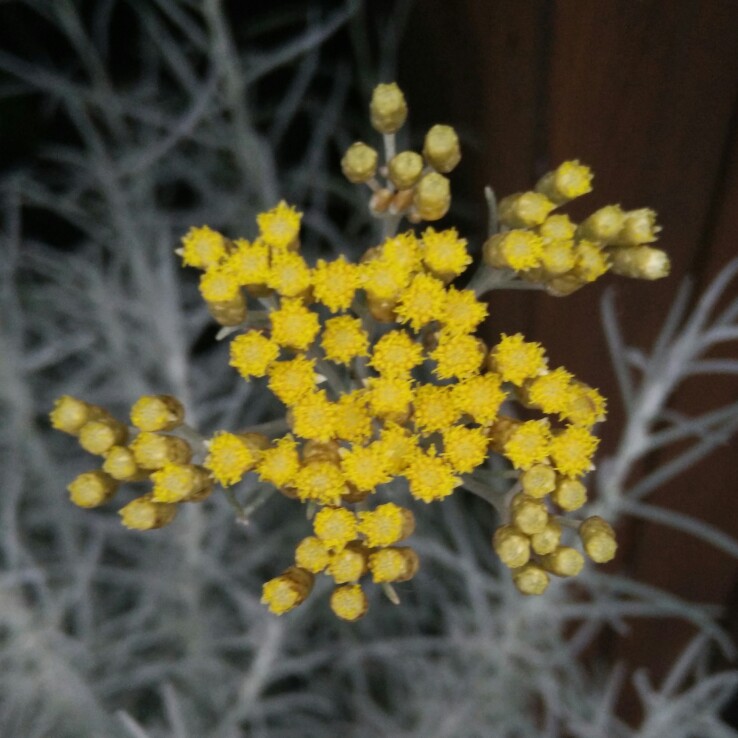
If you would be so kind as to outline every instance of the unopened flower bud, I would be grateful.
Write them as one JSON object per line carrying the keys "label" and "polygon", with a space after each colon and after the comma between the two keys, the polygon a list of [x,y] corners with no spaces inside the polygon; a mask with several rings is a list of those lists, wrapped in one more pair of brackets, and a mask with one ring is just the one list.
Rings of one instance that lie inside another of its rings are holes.
{"label": "unopened flower bud", "polygon": [[330,600],[330,606],[337,617],[350,622],[354,622],[364,616],[368,609],[368,601],[362,589],[359,585],[354,584],[352,585],[344,585],[336,588],[332,594]]}
{"label": "unopened flower bud", "polygon": [[529,563],[522,567],[513,571],[512,575],[515,586],[522,594],[529,595],[539,595],[544,593],[548,586],[549,582],[549,577],[545,570],[533,563]]}
{"label": "unopened flower bud", "polygon": [[177,505],[153,501],[152,494],[147,494],[130,502],[119,511],[124,526],[130,529],[139,530],[150,530],[160,528],[172,522],[177,512]]}
{"label": "unopened flower bud", "polygon": [[559,546],[562,533],[562,529],[558,522],[550,517],[545,527],[540,531],[531,536],[531,547],[536,554],[543,555],[550,554]]}
{"label": "unopened flower bud", "polygon": [[132,451],[127,446],[114,446],[107,452],[103,466],[104,471],[116,480],[130,482],[143,480],[148,476],[147,472],[140,468],[136,462]]}
{"label": "unopened flower bud", "polygon": [[613,559],[617,549],[617,545],[614,530],[602,517],[594,516],[583,521],[579,529],[579,534],[587,554],[594,563],[604,563]]}
{"label": "unopened flower bud", "polygon": [[341,161],[342,170],[347,179],[353,183],[362,183],[366,182],[376,175],[378,155],[376,150],[362,142],[355,142],[348,148]]}
{"label": "unopened flower bud", "polygon": [[542,224],[555,206],[545,195],[530,191],[511,195],[500,201],[498,208],[500,222],[511,228],[526,228]]}
{"label": "unopened flower bud", "polygon": [[207,470],[200,466],[188,464],[167,464],[162,468],[152,473],[151,478],[154,483],[153,500],[157,502],[173,503],[201,501],[212,492],[213,482]]}
{"label": "unopened flower bud", "polygon": [[530,538],[511,525],[504,525],[497,529],[493,538],[493,547],[503,564],[511,568],[517,568],[523,566],[529,561],[530,555]]}
{"label": "unopened flower bud", "polygon": [[520,481],[524,492],[528,495],[535,498],[543,498],[554,490],[556,483],[556,473],[550,465],[546,464],[535,464],[521,474]]}
{"label": "unopened flower bud", "polygon": [[407,105],[403,94],[396,83],[378,84],[373,91],[370,107],[371,122],[373,127],[381,133],[386,134],[394,133],[401,128],[407,118]]}
{"label": "unopened flower bud", "polygon": [[547,509],[543,501],[529,496],[523,493],[518,493],[513,499],[511,505],[511,520],[517,529],[529,536],[544,529],[548,521],[549,517]]}
{"label": "unopened flower bud", "polygon": [[72,502],[79,507],[88,508],[94,508],[103,504],[112,498],[117,490],[118,484],[112,477],[102,471],[97,470],[78,475],[67,487]]}
{"label": "unopened flower bud", "polygon": [[610,205],[599,209],[593,213],[584,221],[580,225],[578,229],[578,234],[580,238],[588,239],[606,244],[614,243],[625,222],[625,213],[619,205]]}
{"label": "unopened flower bud", "polygon": [[634,247],[619,248],[611,250],[612,271],[617,274],[631,278],[653,280],[665,277],[670,273],[670,258],[663,250],[647,246],[636,246]]}
{"label": "unopened flower bud", "polygon": [[584,559],[580,552],[573,548],[565,546],[560,546],[553,552],[540,558],[541,562],[546,570],[558,576],[565,577],[572,577],[578,575],[584,564]]}
{"label": "unopened flower bud", "polygon": [[165,431],[172,430],[182,424],[184,417],[184,407],[178,399],[169,395],[148,395],[140,397],[131,410],[131,424],[143,431]]}
{"label": "unopened flower bud", "polygon": [[584,505],[587,500],[586,488],[583,483],[578,480],[567,477],[561,477],[558,481],[555,489],[551,496],[552,501],[565,511],[573,511],[578,509]]}
{"label": "unopened flower bud", "polygon": [[425,137],[423,155],[428,163],[437,171],[445,174],[453,170],[461,159],[459,140],[455,130],[451,126],[438,124],[430,128]]}
{"label": "unopened flower bud", "polygon": [[111,417],[105,417],[98,420],[92,420],[88,422],[79,430],[79,441],[81,446],[90,453],[102,456],[114,446],[122,444],[127,440],[128,434],[127,427],[123,424]]}
{"label": "unopened flower bud", "polygon": [[407,581],[413,577],[419,568],[419,559],[415,551],[408,547],[388,547],[379,549],[369,556],[369,568],[372,574],[373,581],[377,583],[388,582],[400,582]]}
{"label": "unopened flower bud", "polygon": [[624,224],[615,238],[614,244],[622,246],[635,246],[652,242],[657,240],[658,234],[661,229],[656,223],[656,214],[653,210],[645,208],[625,212]]}
{"label": "unopened flower bud", "polygon": [[261,602],[267,605],[273,614],[281,615],[298,606],[305,600],[312,590],[314,579],[313,574],[293,565],[279,576],[267,582],[263,586]]}
{"label": "unopened flower bud", "polygon": [[389,178],[396,187],[401,190],[409,189],[415,185],[421,177],[424,165],[422,157],[414,151],[405,151],[398,154],[391,159],[388,166],[388,174]]}
{"label": "unopened flower bud", "polygon": [[563,204],[592,190],[591,181],[593,176],[590,168],[576,160],[563,162],[559,167],[543,176],[534,187],[536,191],[543,194],[557,205]]}
{"label": "unopened flower bud", "polygon": [[422,219],[428,221],[438,220],[446,214],[450,206],[451,201],[450,186],[449,180],[439,173],[433,172],[422,177],[416,187],[414,201],[415,208]]}
{"label": "unopened flower bud", "polygon": [[52,427],[56,429],[72,435],[78,435],[80,430],[88,421],[92,419],[92,410],[93,406],[83,401],[68,395],[65,395],[58,398],[55,402],[54,409],[51,411],[50,416]]}

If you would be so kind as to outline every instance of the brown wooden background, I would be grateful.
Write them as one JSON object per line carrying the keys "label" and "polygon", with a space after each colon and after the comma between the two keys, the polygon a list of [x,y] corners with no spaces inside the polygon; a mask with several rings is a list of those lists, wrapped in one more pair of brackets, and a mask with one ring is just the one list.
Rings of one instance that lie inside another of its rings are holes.
{"label": "brown wooden background", "polygon": [[[738,2],[729,0],[417,0],[402,47],[399,79],[409,97],[416,136],[431,122],[456,124],[467,142],[466,155],[453,180],[457,201],[469,202],[468,221],[480,231],[486,217],[481,189],[489,183],[502,195],[530,187],[538,176],[564,159],[576,157],[594,167],[596,191],[570,211],[575,216],[615,201],[627,208],[650,206],[657,210],[664,228],[661,243],[673,257],[672,277],[656,284],[607,278],[564,300],[521,293],[492,301],[489,331],[520,330],[549,347],[553,362],[563,364],[612,398],[609,422],[602,428],[607,448],[623,418],[599,320],[599,301],[604,287],[614,283],[624,332],[632,344],[648,347],[683,276],[691,273],[699,291],[738,250]],[[633,521],[625,527],[617,567],[637,580],[657,584],[691,601],[727,603],[726,623],[738,634],[738,564],[725,555],[673,530]],[[651,498],[655,502],[702,518],[738,538],[738,445],[717,452]],[[630,637],[603,641],[603,649],[633,666],[648,666],[658,679],[690,632],[682,623],[635,622]],[[685,387],[673,404],[692,413],[738,399],[737,382],[707,378]],[[625,713],[634,717],[633,702],[626,700]]]}

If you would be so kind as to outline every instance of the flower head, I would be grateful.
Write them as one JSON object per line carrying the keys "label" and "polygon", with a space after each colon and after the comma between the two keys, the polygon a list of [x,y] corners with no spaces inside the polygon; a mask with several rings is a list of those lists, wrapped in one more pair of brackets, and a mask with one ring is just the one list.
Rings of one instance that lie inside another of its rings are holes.
{"label": "flower head", "polygon": [[298,237],[302,215],[295,208],[288,205],[285,201],[281,201],[274,208],[257,216],[257,222],[262,239],[271,246],[278,248],[285,248],[293,244]]}

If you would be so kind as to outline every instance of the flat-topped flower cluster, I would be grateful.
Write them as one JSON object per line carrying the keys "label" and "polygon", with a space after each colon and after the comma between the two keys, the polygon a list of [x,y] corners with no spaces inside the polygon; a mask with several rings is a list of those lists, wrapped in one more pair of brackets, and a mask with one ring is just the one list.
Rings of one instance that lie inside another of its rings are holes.
{"label": "flat-topped flower cluster", "polygon": [[662,252],[649,246],[656,232],[652,211],[603,208],[578,226],[553,209],[591,189],[589,168],[568,161],[541,179],[535,190],[501,200],[498,217],[504,228],[484,243],[484,265],[466,289],[452,284],[473,262],[467,243],[453,228],[395,232],[401,216],[414,223],[442,218],[451,199],[445,175],[459,162],[458,138],[449,126],[434,126],[428,133],[422,154],[394,151],[394,132],[403,124],[407,108],[397,85],[380,85],[372,102],[372,122],[385,135],[386,165],[379,169],[377,153],[364,143],[354,144],[342,160],[347,178],[370,186],[370,209],[390,226],[386,237],[354,264],[343,256],[309,265],[300,251],[300,212],[283,202],[258,216],[256,237],[232,239],[205,226],[190,229],[178,250],[184,265],[201,270],[200,291],[223,336],[230,335],[230,365],[248,381],[262,383],[285,405],[287,432],[282,435],[221,430],[204,439],[186,425],[181,402],[166,395],[143,396],[132,406],[130,429],[98,407],[68,396],[60,398],[50,416],[54,427],[77,436],[84,449],[103,458],[102,467],[79,476],[68,486],[73,503],[92,508],[111,500],[120,482],[149,483],[150,489],[120,509],[124,525],[145,531],[171,523],[180,504],[205,500],[216,483],[229,491],[249,474],[307,507],[313,531],[296,546],[293,565],[264,585],[263,601],[275,614],[283,614],[305,601],[317,575],[326,574],[335,585],[329,604],[338,617],[353,622],[367,612],[366,580],[382,585],[393,599],[392,584],[409,580],[418,570],[418,556],[406,543],[416,524],[402,496],[428,503],[443,499],[464,485],[479,492],[493,454],[506,459],[511,485],[504,495],[488,494],[503,518],[492,543],[521,593],[542,594],[551,576],[577,575],[585,560],[571,538],[577,534],[589,558],[601,563],[614,557],[616,546],[613,529],[597,516],[578,521],[565,517],[587,501],[583,478],[591,468],[598,441],[591,428],[605,417],[605,401],[599,393],[562,367],[550,367],[543,347],[519,334],[503,335],[490,347],[477,333],[489,310],[479,296],[491,287],[539,284],[553,294],[567,294],[611,269],[646,279],[664,275]]}

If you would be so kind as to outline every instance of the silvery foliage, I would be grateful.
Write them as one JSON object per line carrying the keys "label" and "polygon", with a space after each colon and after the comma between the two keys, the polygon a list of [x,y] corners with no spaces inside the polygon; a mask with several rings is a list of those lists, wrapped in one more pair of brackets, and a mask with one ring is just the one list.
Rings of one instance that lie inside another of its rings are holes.
{"label": "silvery foliage", "polygon": [[[190,420],[205,432],[268,419],[274,407],[227,368],[226,346],[197,341],[211,329],[190,275],[180,270],[171,250],[189,225],[206,223],[234,234],[252,234],[254,214],[283,196],[305,208],[308,252],[319,242],[341,251],[369,227],[362,202],[338,184],[336,154],[352,140],[341,117],[351,80],[347,68],[325,68],[320,45],[357,14],[355,2],[314,17],[281,47],[237,50],[219,1],[156,0],[128,5],[139,19],[140,74],[124,86],[114,85],[106,68],[106,26],[115,2],[100,2],[89,32],[73,1],[26,4],[47,17],[78,54],[76,74],[0,52],[0,66],[11,80],[5,94],[39,93],[74,125],[79,142],[54,146],[3,182],[0,349],[2,558],[0,596],[0,734],[28,738],[86,736],[113,738],[280,736],[561,736],[644,738],[736,735],[718,717],[738,680],[736,672],[710,673],[707,660],[716,646],[730,652],[731,644],[714,622],[715,610],[694,605],[628,579],[589,568],[577,581],[590,597],[572,597],[568,584],[557,581],[544,598],[521,598],[493,558],[488,538],[495,521],[483,503],[461,493],[442,505],[421,507],[415,545],[425,563],[417,580],[401,589],[402,607],[394,607],[374,590],[367,619],[354,626],[336,622],[328,611],[324,581],[297,612],[276,619],[259,603],[261,583],[290,563],[291,551],[308,526],[289,501],[272,498],[246,526],[234,524],[232,511],[222,498],[189,507],[172,526],[152,535],[124,531],[113,510],[81,511],[69,505],[63,487],[75,474],[93,466],[70,438],[50,431],[45,418],[55,397],[66,392],[107,406],[121,416],[140,393],[166,391],[185,399]],[[738,300],[716,316],[714,306],[736,271],[735,263],[720,276],[689,316],[682,292],[649,356],[624,347],[609,296],[604,304],[605,325],[630,416],[617,455],[601,463],[600,497],[590,510],[613,519],[629,513],[686,529],[735,555],[737,544],[704,524],[649,505],[644,496],[729,437],[738,424],[735,407],[716,409],[692,420],[667,413],[666,402],[682,378],[697,371],[735,372],[737,365],[699,358],[714,343],[737,338]],[[626,726],[613,714],[625,669],[584,667],[578,657],[605,625],[625,630],[627,618],[677,615],[693,622],[700,632],[659,686],[640,673],[634,679],[646,716],[638,729]],[[626,489],[627,472],[643,452],[692,437],[693,449]],[[81,234],[72,252],[25,235],[33,211],[51,213]],[[279,172],[275,160],[290,122],[300,112],[309,122],[304,158]],[[257,90],[277,70],[288,70],[289,82],[277,107],[264,114]],[[357,215],[338,230],[324,215],[328,196],[346,198]],[[172,207],[158,196],[175,182],[195,193],[191,205]],[[666,417],[671,426],[654,432],[653,423]]]}

